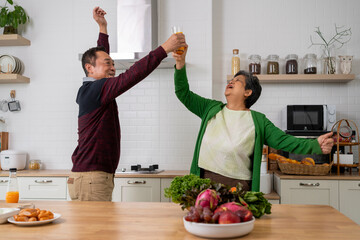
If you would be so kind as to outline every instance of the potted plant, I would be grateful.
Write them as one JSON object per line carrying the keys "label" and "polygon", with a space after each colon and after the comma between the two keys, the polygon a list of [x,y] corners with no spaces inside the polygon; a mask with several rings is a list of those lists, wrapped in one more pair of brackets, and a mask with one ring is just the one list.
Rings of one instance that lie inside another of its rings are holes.
{"label": "potted plant", "polygon": [[335,35],[328,40],[326,40],[324,36],[319,27],[317,27],[315,32],[322,41],[322,42],[318,43],[314,43],[311,36],[310,37],[311,43],[310,47],[314,45],[318,45],[322,47],[323,53],[323,58],[324,62],[323,71],[326,74],[335,74],[336,70],[335,56],[334,52],[335,48],[339,49],[346,43],[350,41],[352,32],[351,33],[351,28],[343,30],[341,29],[344,27],[337,27],[335,23]]}
{"label": "potted plant", "polygon": [[[17,34],[18,32],[18,28],[19,24],[24,24],[29,21],[29,18],[25,11],[22,7],[18,5],[14,5],[13,0],[6,0],[5,4],[4,6],[0,6],[0,27],[4,27],[4,34]],[[5,5],[8,3],[12,6],[13,10],[9,9],[9,7]]]}

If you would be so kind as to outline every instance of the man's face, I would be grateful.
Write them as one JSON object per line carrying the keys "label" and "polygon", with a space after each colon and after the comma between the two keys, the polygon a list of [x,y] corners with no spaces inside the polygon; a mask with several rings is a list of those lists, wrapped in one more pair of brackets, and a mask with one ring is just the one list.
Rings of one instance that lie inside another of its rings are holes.
{"label": "man's face", "polygon": [[108,78],[116,76],[115,75],[114,61],[111,58],[106,52],[102,51],[98,51],[97,53],[96,51],[96,56],[95,67],[90,64],[87,65],[88,77],[91,77],[96,79],[97,80],[104,78]]}
{"label": "man's face", "polygon": [[252,91],[253,90],[247,89],[249,90],[245,90],[246,83],[245,80],[245,76],[241,75],[239,75],[230,81],[226,87],[225,92],[225,97],[227,98],[231,96],[231,97],[235,97],[236,99],[241,101],[245,101],[246,98],[251,95]]}

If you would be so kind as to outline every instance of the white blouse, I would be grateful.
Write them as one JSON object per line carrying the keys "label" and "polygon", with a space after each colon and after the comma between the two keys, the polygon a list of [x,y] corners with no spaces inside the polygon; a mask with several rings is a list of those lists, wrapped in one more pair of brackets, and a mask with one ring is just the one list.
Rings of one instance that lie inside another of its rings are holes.
{"label": "white blouse", "polygon": [[251,180],[252,173],[250,156],[253,154],[255,141],[255,126],[250,111],[236,110],[230,110],[226,106],[212,118],[209,121],[203,137],[199,155],[199,159],[198,163],[199,167],[227,177],[243,180]]}

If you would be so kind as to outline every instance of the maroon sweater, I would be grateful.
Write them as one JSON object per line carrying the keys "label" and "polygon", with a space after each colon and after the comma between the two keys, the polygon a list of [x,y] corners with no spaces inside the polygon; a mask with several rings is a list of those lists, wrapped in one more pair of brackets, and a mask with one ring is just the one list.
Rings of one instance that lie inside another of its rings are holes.
{"label": "maroon sweater", "polygon": [[[130,69],[116,77],[96,80],[89,78],[84,78],[83,84],[79,89],[76,101],[79,105],[78,128],[78,144],[72,156],[73,167],[72,172],[98,171],[102,171],[114,174],[117,168],[120,156],[120,142],[121,136],[117,105],[115,99],[117,97],[138,83],[149,75],[160,63],[167,55],[162,47],[159,47],[143,58],[135,63]],[[99,33],[98,46],[102,46],[106,48],[108,54],[109,51],[108,35]]]}

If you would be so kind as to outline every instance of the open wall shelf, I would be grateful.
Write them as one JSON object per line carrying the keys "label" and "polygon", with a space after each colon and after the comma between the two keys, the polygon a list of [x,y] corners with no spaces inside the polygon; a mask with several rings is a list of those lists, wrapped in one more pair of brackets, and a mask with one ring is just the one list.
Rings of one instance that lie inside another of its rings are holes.
{"label": "open wall shelf", "polygon": [[[327,82],[332,83],[336,82],[341,83],[345,83],[351,81],[355,79],[355,74],[275,74],[272,75],[268,74],[269,75],[263,74],[265,75],[257,75],[258,79],[259,79],[260,83],[310,83]],[[231,80],[233,76],[231,75],[227,75],[227,82]]]}
{"label": "open wall shelf", "polygon": [[3,73],[5,74],[0,74],[0,84],[5,83],[30,83],[30,78],[17,74],[7,74]]}
{"label": "open wall shelf", "polygon": [[3,35],[0,35],[0,46],[28,46],[31,44],[30,40],[29,40],[25,38],[20,35],[16,34],[7,34]]}

